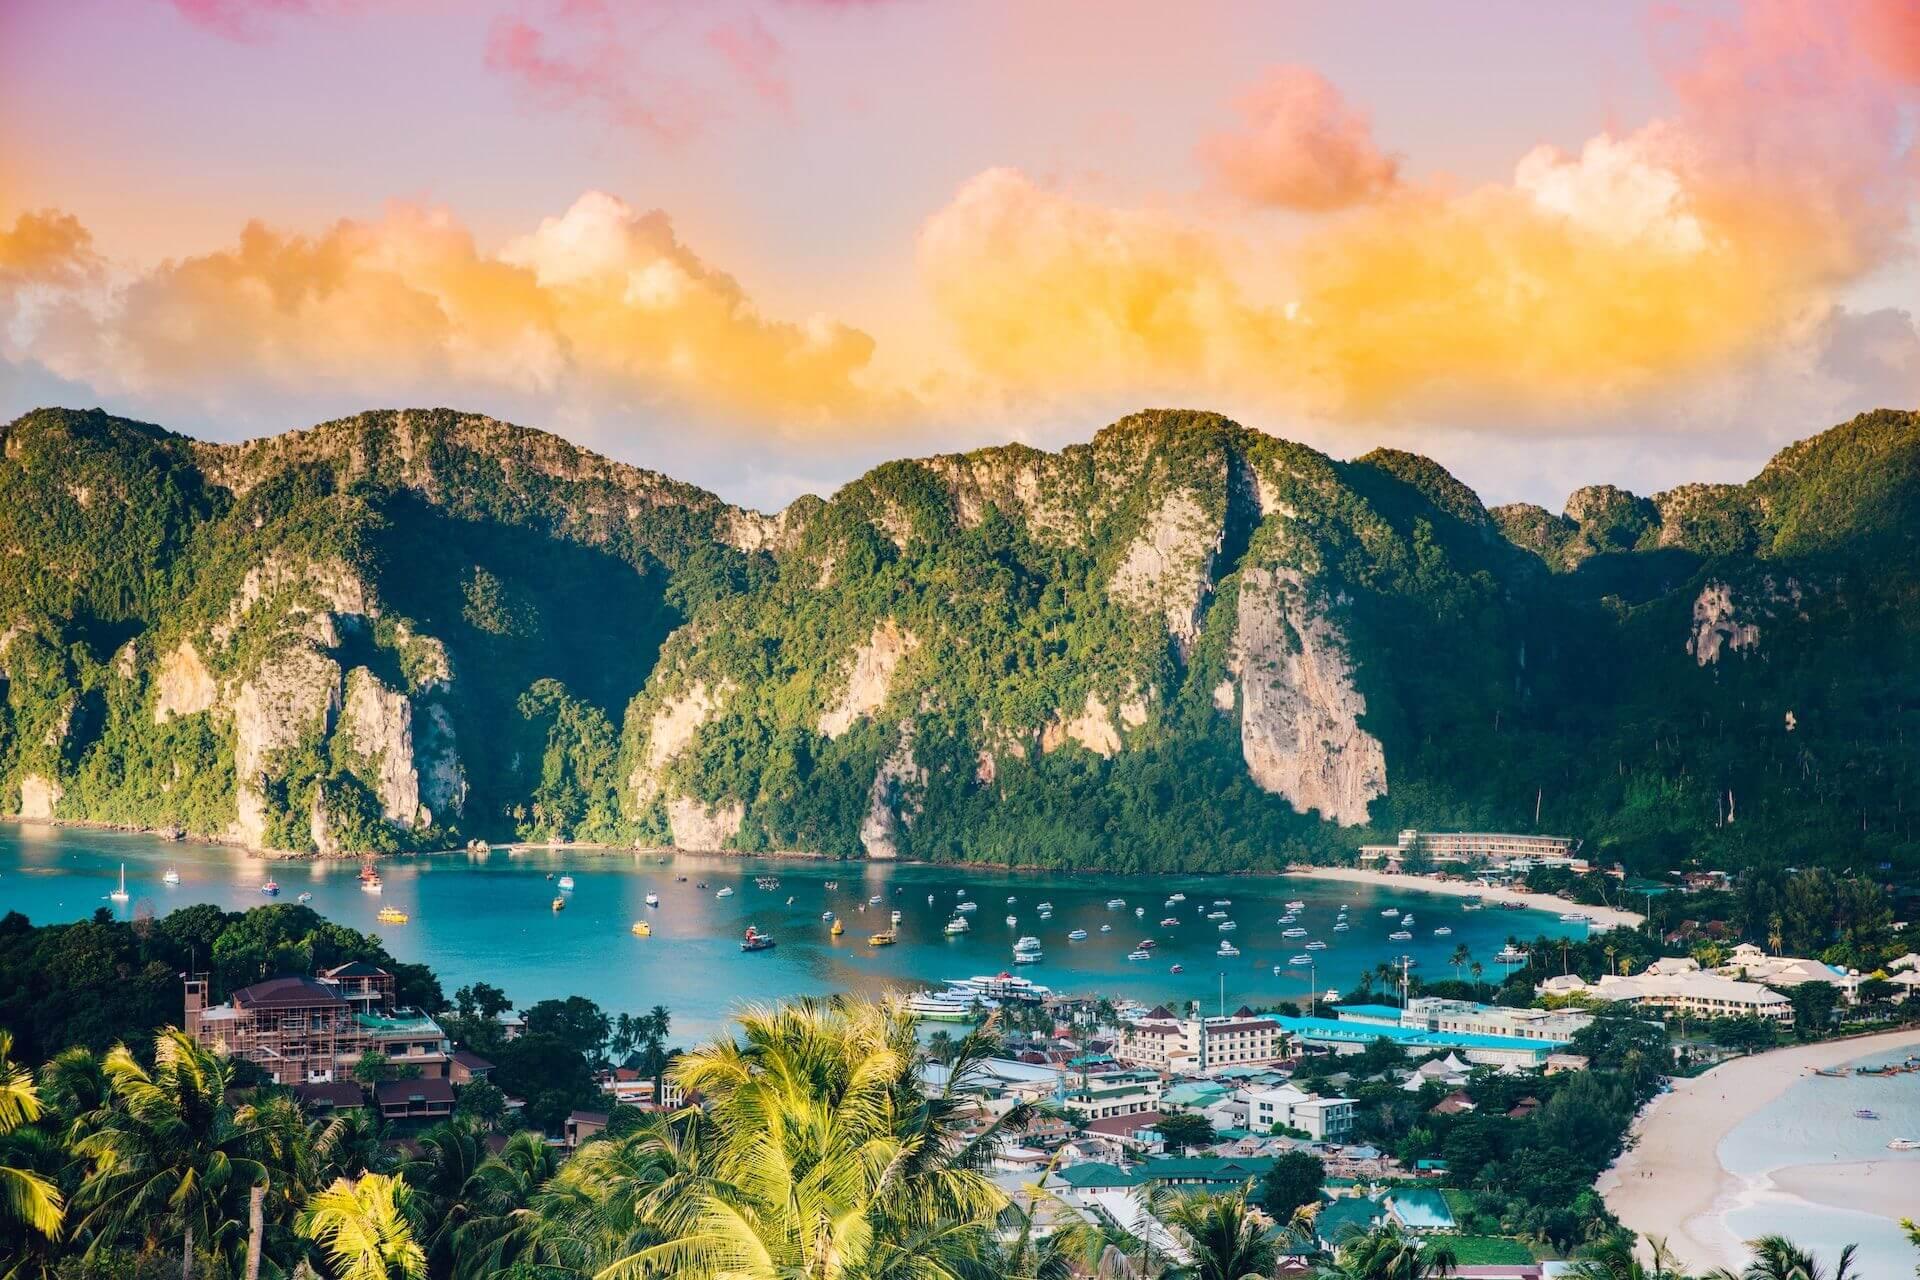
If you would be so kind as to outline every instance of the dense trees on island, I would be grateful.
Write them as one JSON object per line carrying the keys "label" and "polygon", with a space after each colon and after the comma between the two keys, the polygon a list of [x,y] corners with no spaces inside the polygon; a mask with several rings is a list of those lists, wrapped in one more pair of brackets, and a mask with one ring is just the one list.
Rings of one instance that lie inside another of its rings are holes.
{"label": "dense trees on island", "polygon": [[1920,416],[1870,413],[1786,450],[1747,485],[1691,485],[1650,499],[1599,486],[1576,493],[1565,516],[1517,506],[1492,511],[1432,461],[1386,450],[1343,462],[1200,412],[1138,413],[1059,455],[1017,448],[890,464],[772,519],[534,432],[448,411],[373,413],[244,446],[213,446],[101,414],[42,410],[5,427],[1,470],[0,659],[0,808],[345,852],[433,846],[476,836],[685,843],[1124,869],[1217,870],[1346,857],[1358,840],[1408,827],[1537,829],[1583,836],[1587,852],[1649,874],[1684,866],[1914,868],[1920,612],[1913,609],[1920,515]]}

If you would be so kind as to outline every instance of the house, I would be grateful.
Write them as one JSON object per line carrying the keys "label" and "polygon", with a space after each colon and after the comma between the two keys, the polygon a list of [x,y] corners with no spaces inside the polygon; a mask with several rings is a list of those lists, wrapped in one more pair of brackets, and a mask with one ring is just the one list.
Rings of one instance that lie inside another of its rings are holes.
{"label": "house", "polygon": [[577,1149],[582,1143],[604,1131],[609,1123],[609,1113],[584,1110],[575,1110],[569,1114],[564,1124],[563,1145],[569,1150]]}
{"label": "house", "polygon": [[438,1076],[383,1081],[374,1087],[375,1099],[382,1118],[388,1120],[418,1120],[443,1119],[452,1115],[455,1103],[454,1089],[449,1081]]}

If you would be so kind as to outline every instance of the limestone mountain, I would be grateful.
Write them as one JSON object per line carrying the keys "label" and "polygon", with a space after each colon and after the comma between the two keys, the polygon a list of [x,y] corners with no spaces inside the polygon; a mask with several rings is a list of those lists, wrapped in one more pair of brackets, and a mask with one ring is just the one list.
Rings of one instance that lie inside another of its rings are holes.
{"label": "limestone mountain", "polygon": [[357,852],[509,836],[1137,869],[1254,867],[1339,852],[1405,825],[1565,831],[1649,871],[1688,860],[1914,864],[1920,717],[1920,417],[1873,413],[1786,450],[1749,484],[1689,486],[1644,498],[1607,486],[1578,490],[1560,515],[1527,505],[1492,510],[1432,460],[1384,449],[1346,463],[1202,412],[1138,413],[1057,454],[1015,446],[885,464],[838,491],[768,517],[538,432],[444,410],[372,413],[244,445],[212,445],[101,414],[46,409],[6,427],[0,478],[0,807],[33,816],[169,827],[280,849]]}

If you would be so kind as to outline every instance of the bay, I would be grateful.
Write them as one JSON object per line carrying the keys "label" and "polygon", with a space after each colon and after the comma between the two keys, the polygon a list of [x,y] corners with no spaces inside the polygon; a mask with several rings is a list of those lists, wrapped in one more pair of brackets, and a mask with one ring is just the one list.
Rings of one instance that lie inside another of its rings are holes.
{"label": "bay", "polygon": [[[1587,926],[1536,911],[1463,910],[1461,900],[1413,891],[1275,876],[1133,876],[1004,871],[935,865],[557,850],[422,855],[382,861],[383,894],[363,893],[352,861],[269,860],[226,847],[86,829],[0,823],[0,912],[19,911],[37,924],[79,920],[104,907],[122,920],[204,902],[237,911],[311,892],[314,911],[379,937],[397,958],[431,965],[448,993],[476,979],[501,987],[520,1005],[580,993],[613,1012],[669,1007],[677,1044],[712,1034],[740,1004],[844,991],[870,995],[1011,969],[1011,943],[1028,933],[1043,940],[1044,959],[1017,972],[1060,993],[1169,1003],[1198,1001],[1204,1012],[1305,1000],[1310,989],[1347,991],[1376,966],[1410,955],[1426,979],[1454,976],[1449,957],[1463,944],[1495,983],[1503,974],[1493,958],[1510,937],[1581,936]],[[1411,942],[1391,943],[1388,907],[1416,913]],[[776,949],[742,954],[738,941],[749,924],[776,937]],[[942,931],[959,901],[975,901],[968,934],[950,938]],[[1286,901],[1305,902],[1299,921],[1310,937],[1281,938]],[[875,949],[866,939],[900,910],[899,944]],[[1327,942],[1312,968],[1287,965],[1311,938]],[[374,918],[383,905],[409,913],[409,924],[385,926]],[[1137,941],[1157,940],[1151,961],[1127,960]],[[125,863],[129,902],[107,900]],[[835,939],[821,914],[831,909],[846,921],[845,934]],[[1239,927],[1223,934],[1208,910],[1225,910]],[[1236,959],[1215,954],[1223,936],[1243,951]],[[1332,930],[1341,904],[1349,904],[1349,930]],[[653,936],[633,938],[630,925],[645,918]],[[271,876],[281,887],[276,899],[259,890]],[[777,889],[757,888],[756,877],[776,877]],[[179,871],[178,886],[161,881],[169,866]],[[1039,903],[1052,902],[1052,920],[1038,918]],[[557,890],[560,875],[572,875],[575,889]],[[558,892],[567,908],[549,909]]]}

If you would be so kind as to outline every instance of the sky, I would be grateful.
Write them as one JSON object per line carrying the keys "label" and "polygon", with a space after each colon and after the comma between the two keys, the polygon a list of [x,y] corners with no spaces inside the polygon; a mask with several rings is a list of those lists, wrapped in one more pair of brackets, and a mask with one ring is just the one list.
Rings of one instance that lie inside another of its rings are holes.
{"label": "sky", "polygon": [[1151,3],[1109,0],[0,0],[0,420],[40,405],[97,406],[208,439],[248,439],[376,407],[445,405],[543,428],[765,510],[842,483],[879,461],[1017,440],[1057,449],[1142,406],[1202,407],[1346,458],[1383,444],[1432,455],[1490,500],[1558,506],[1575,486],[1606,481],[1646,493],[1691,480],[1744,480],[1782,445],[1874,407],[1920,408],[1920,274],[1912,244],[1920,171],[1920,0],[1754,0],[1750,3]]}

